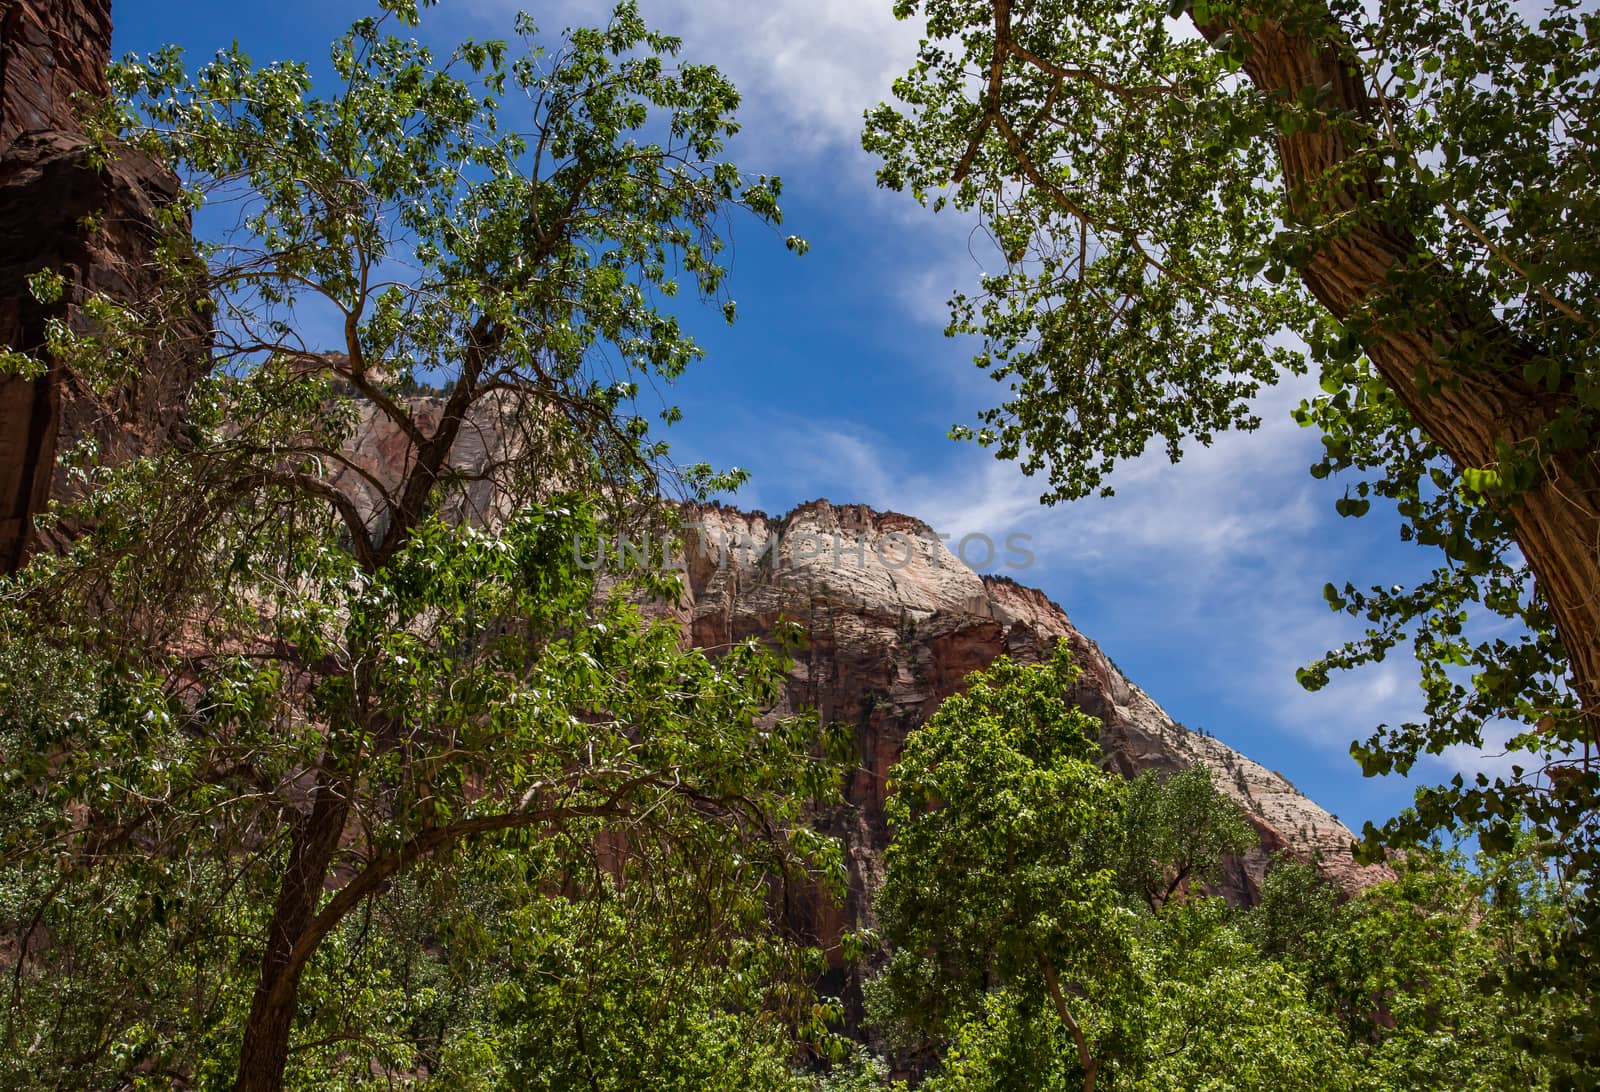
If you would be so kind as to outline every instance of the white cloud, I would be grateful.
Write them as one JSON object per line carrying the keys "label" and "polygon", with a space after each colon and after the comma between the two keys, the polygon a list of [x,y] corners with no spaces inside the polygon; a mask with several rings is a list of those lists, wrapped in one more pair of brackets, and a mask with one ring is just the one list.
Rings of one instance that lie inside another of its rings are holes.
{"label": "white cloud", "polygon": [[[1043,483],[967,444],[941,449],[933,465],[920,465],[883,435],[854,420],[821,421],[765,414],[742,425],[724,421],[722,440],[737,447],[741,433],[766,454],[755,484],[765,503],[785,504],[819,495],[908,512],[949,533],[983,532],[995,537],[1014,531],[1032,533],[1039,557],[1053,566],[1096,566],[1126,572],[1143,570],[1192,583],[1197,569],[1209,574],[1208,582],[1229,580],[1228,569],[1271,556],[1280,570],[1300,569],[1289,543],[1311,535],[1322,513],[1306,472],[1316,442],[1288,421],[1287,408],[1304,393],[1298,384],[1271,390],[1262,400],[1263,428],[1254,434],[1225,435],[1209,448],[1198,448],[1173,467],[1162,452],[1151,452],[1117,470],[1118,495],[1047,508],[1037,502]],[[1233,574],[1253,581],[1260,574]]]}
{"label": "white cloud", "polygon": [[1449,747],[1440,755],[1430,761],[1429,765],[1440,770],[1440,776],[1458,772],[1469,777],[1481,772],[1492,779],[1498,777],[1510,782],[1516,776],[1512,767],[1521,767],[1527,772],[1539,767],[1541,759],[1526,752],[1507,753],[1504,744],[1474,748],[1460,744]]}
{"label": "white cloud", "polygon": [[[1232,704],[1297,736],[1326,761],[1379,724],[1415,719],[1421,706],[1413,669],[1402,657],[1337,677],[1323,692],[1306,693],[1295,680],[1296,668],[1360,632],[1351,619],[1328,612],[1317,591],[1325,580],[1343,581],[1381,530],[1376,515],[1350,526],[1329,516],[1338,485],[1314,482],[1305,472],[1318,450],[1315,435],[1292,424],[1288,410],[1314,387],[1297,379],[1265,392],[1257,406],[1264,425],[1254,434],[1221,436],[1209,449],[1193,445],[1176,467],[1157,451],[1118,468],[1113,480],[1118,495],[1047,509],[1037,504],[1042,485],[978,449],[952,447],[929,464],[895,445],[893,424],[878,432],[845,406],[832,421],[723,409],[712,460],[752,465],[757,475],[739,503],[775,512],[817,496],[908,513],[955,537],[977,530],[999,541],[1014,531],[1031,535],[1036,567],[1013,574],[1072,605],[1079,597],[1116,601],[1091,635],[1110,645],[1162,640],[1186,661],[1174,671],[1216,680]],[[876,190],[872,162],[858,146],[863,110],[889,97],[891,82],[913,62],[921,27],[893,20],[889,0],[641,0],[650,25],[683,37],[685,58],[716,63],[744,94],[738,161],[782,173],[808,197],[883,228],[860,242],[879,278],[882,297],[923,330],[942,327],[951,290],[973,287],[991,249],[968,217],[930,215],[905,196]],[[967,362],[968,346],[952,344],[950,352],[922,354],[907,367],[941,394],[938,405],[986,406],[1002,392]],[[560,0],[540,13],[545,27],[604,19],[610,4]],[[1494,768],[1501,760],[1462,747],[1426,765],[1439,770]],[[516,0],[473,0],[477,10],[503,24]],[[918,240],[915,258],[888,249],[905,246],[909,231]]]}
{"label": "white cloud", "polygon": [[[1039,483],[976,448],[953,445],[934,465],[921,465],[874,430],[850,421],[766,417],[723,433],[728,444],[741,445],[740,434],[758,430],[766,460],[756,466],[756,502],[772,511],[817,495],[910,513],[954,538],[978,531],[1001,543],[1009,533],[1029,534],[1036,565],[1010,574],[1063,600],[1071,612],[1077,599],[1115,600],[1114,623],[1090,634],[1113,645],[1150,639],[1152,631],[1187,651],[1184,671],[1224,680],[1237,704],[1248,705],[1325,753],[1339,753],[1379,722],[1400,723],[1418,713],[1421,701],[1408,666],[1399,660],[1339,677],[1323,693],[1306,693],[1295,680],[1295,669],[1353,635],[1350,619],[1329,613],[1317,592],[1324,580],[1340,577],[1349,564],[1348,544],[1328,539],[1328,513],[1336,487],[1316,484],[1306,473],[1318,443],[1289,420],[1288,410],[1307,389],[1299,382],[1273,389],[1261,398],[1262,429],[1252,434],[1226,435],[1173,466],[1157,451],[1118,469],[1116,497],[1045,508],[1038,503]],[[1371,518],[1351,538],[1376,531]]]}
{"label": "white cloud", "polygon": [[[919,20],[896,21],[889,0],[766,0],[641,0],[641,13],[651,27],[683,38],[683,57],[698,63],[714,63],[732,77],[744,99],[743,117],[759,145],[798,160],[814,160],[819,154],[857,148],[863,110],[889,97],[892,81],[912,64],[922,31]],[[542,26],[552,31],[569,25],[603,23],[611,8],[611,3],[559,0],[535,12]],[[472,0],[470,7],[481,19],[503,23],[520,7],[532,6],[518,0]]]}

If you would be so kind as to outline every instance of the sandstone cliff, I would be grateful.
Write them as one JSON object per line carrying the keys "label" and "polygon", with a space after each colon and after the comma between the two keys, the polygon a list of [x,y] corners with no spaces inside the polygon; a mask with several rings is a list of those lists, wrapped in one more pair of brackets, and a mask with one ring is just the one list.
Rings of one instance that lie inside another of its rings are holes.
{"label": "sandstone cliff", "polygon": [[[47,326],[53,318],[82,325],[81,303],[92,293],[151,308],[165,287],[153,263],[158,209],[177,196],[177,179],[145,155],[128,151],[97,168],[78,116],[83,100],[108,94],[104,70],[111,51],[110,0],[10,0],[0,5],[0,346],[42,356]],[[0,374],[0,573],[14,569],[35,545],[34,518],[51,498],[68,496],[68,482],[57,464],[58,455],[87,436],[97,441],[102,459],[116,461],[172,440],[186,392],[204,367],[208,322],[190,307],[167,317],[145,348],[140,374],[112,390],[96,389],[58,361],[36,379]],[[26,277],[45,268],[66,275],[66,291],[59,303],[39,303],[29,292]]]}
{"label": "sandstone cliff", "polygon": [[1219,786],[1241,804],[1260,836],[1260,846],[1228,866],[1222,892],[1239,903],[1254,902],[1270,855],[1284,848],[1316,862],[1323,873],[1352,890],[1381,874],[1354,864],[1351,832],[1282,777],[1211,737],[1183,728],[1116,668],[1045,594],[1003,578],[980,576],[960,561],[925,524],[911,517],[816,500],[779,519],[724,507],[694,508],[686,561],[688,594],[680,616],[694,644],[710,648],[769,632],[780,617],[803,624],[812,636],[796,667],[787,701],[817,708],[823,717],[855,725],[861,761],[848,786],[849,807],[832,820],[848,846],[852,896],[841,912],[818,900],[807,923],[829,942],[848,919],[868,916],[888,836],[883,814],[886,780],[906,738],[972,672],[1002,654],[1037,662],[1057,638],[1068,641],[1084,674],[1071,700],[1101,719],[1104,763],[1124,773],[1209,766]]}
{"label": "sandstone cliff", "polygon": [[[917,519],[817,501],[777,519],[724,507],[696,508],[688,561],[688,599],[680,618],[691,641],[708,648],[767,633],[781,616],[806,625],[812,638],[790,686],[788,702],[855,725],[862,760],[848,787],[849,809],[835,819],[852,861],[852,900],[843,911],[812,907],[813,925],[827,940],[849,917],[868,914],[887,838],[883,817],[885,781],[905,738],[968,673],[1003,653],[1033,661],[1057,638],[1069,641],[1084,672],[1073,701],[1102,719],[1105,762],[1124,773],[1204,764],[1246,810],[1261,836],[1261,846],[1230,867],[1223,890],[1239,902],[1253,901],[1269,855],[1282,847],[1316,860],[1325,874],[1352,888],[1373,878],[1350,859],[1351,833],[1282,778],[1216,740],[1184,729],[1132,683],[1041,592],[969,570]],[[92,166],[74,98],[107,94],[111,0],[11,0],[0,6],[0,345],[37,352],[50,318],[81,321],[75,306],[89,292],[103,292],[127,302],[148,299],[161,289],[151,259],[156,209],[176,194],[176,180],[160,166],[131,151],[101,170]],[[109,394],[96,392],[59,365],[39,379],[0,378],[0,572],[15,566],[32,545],[32,518],[50,498],[68,493],[55,457],[79,438],[94,437],[110,459],[171,441],[186,390],[204,365],[205,322],[189,312],[150,352],[142,377]],[[492,401],[482,404],[451,464],[471,481],[452,509],[460,517],[491,523],[505,509],[498,470],[519,427]],[[375,531],[385,515],[380,485],[394,484],[414,454],[405,435],[368,410],[350,446],[352,467],[333,476]],[[40,305],[28,294],[23,278],[44,267],[68,273],[69,291],[60,305]],[[424,430],[439,414],[439,399],[417,398],[411,404]]]}
{"label": "sandstone cliff", "polygon": [[[1123,773],[1204,765],[1243,808],[1261,838],[1259,846],[1229,865],[1220,889],[1236,903],[1253,903],[1271,855],[1283,848],[1317,864],[1322,873],[1352,891],[1384,875],[1353,862],[1350,831],[1286,780],[1219,741],[1181,726],[1130,680],[1043,593],[1001,577],[981,576],[961,561],[924,522],[908,516],[818,500],[777,518],[724,506],[690,507],[684,556],[685,601],[670,612],[693,644],[713,650],[749,637],[766,637],[781,618],[801,624],[811,634],[786,695],[788,708],[813,707],[828,721],[844,721],[855,728],[861,759],[847,789],[848,807],[828,820],[847,845],[852,895],[844,908],[818,898],[790,908],[800,925],[830,943],[848,923],[868,918],[888,839],[883,810],[888,776],[906,738],[968,675],[1002,654],[1037,662],[1059,638],[1070,643],[1083,676],[1071,700],[1101,720],[1105,764]],[[502,407],[486,399],[469,420],[449,468],[462,481],[446,511],[478,523],[493,522],[506,508],[502,465],[514,441]],[[360,471],[336,470],[329,479],[354,500],[369,528],[382,527],[386,500],[415,453],[407,436],[385,417],[366,407],[346,453]],[[440,399],[416,396],[406,404],[424,427],[438,418]]]}

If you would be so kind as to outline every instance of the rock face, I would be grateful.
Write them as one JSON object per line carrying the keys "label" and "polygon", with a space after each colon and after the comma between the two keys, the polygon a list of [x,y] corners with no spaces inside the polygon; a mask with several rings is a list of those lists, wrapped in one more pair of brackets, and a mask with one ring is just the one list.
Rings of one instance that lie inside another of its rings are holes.
{"label": "rock face", "polygon": [[[847,788],[848,809],[830,819],[846,844],[851,864],[851,898],[841,909],[820,898],[791,909],[827,943],[852,921],[867,919],[889,837],[884,817],[887,778],[906,739],[972,673],[1004,653],[1025,662],[1039,662],[1060,639],[1069,642],[1083,675],[1070,700],[1101,720],[1104,764],[1124,774],[1206,765],[1218,785],[1242,806],[1261,839],[1258,846],[1229,864],[1219,887],[1237,903],[1254,903],[1271,856],[1282,848],[1316,862],[1322,873],[1352,891],[1386,874],[1354,863],[1351,832],[1282,777],[1213,738],[1179,725],[1119,670],[1043,593],[1001,577],[980,576],[954,555],[925,523],[912,517],[818,500],[778,518],[722,506],[689,507],[683,565],[687,595],[671,613],[693,645],[713,651],[748,638],[769,636],[781,619],[800,624],[810,633],[787,690],[786,709],[815,708],[823,719],[854,725],[861,758]],[[448,508],[458,518],[490,525],[507,513],[506,495],[496,471],[516,442],[504,408],[487,399],[475,410],[450,465],[468,484]],[[351,498],[369,527],[382,522],[383,497],[393,493],[415,452],[411,442],[390,420],[366,406],[345,455],[354,469],[333,470],[328,479]],[[440,398],[407,398],[406,405],[426,432],[440,416]],[[635,539],[633,549],[660,560],[662,543]]]}
{"label": "rock face", "polygon": [[[464,520],[478,526],[492,526],[510,515],[508,486],[511,473],[506,465],[526,441],[510,400],[491,395],[477,401],[467,415],[443,472],[460,477],[447,492],[443,510],[446,518]],[[396,492],[418,453],[413,440],[369,402],[360,401],[354,431],[345,446],[346,463],[329,466],[327,480],[353,501],[358,514],[375,539],[382,536]],[[404,405],[423,434],[432,436],[444,415],[446,399],[441,393],[406,397]]]}
{"label": "rock face", "polygon": [[1241,805],[1260,836],[1260,845],[1228,865],[1221,892],[1238,903],[1254,903],[1271,854],[1285,848],[1317,863],[1323,873],[1353,891],[1383,875],[1352,861],[1352,833],[1283,778],[1220,742],[1180,726],[1114,666],[1043,593],[1002,578],[978,575],[945,547],[928,526],[911,517],[817,500],[776,519],[723,507],[694,508],[686,560],[688,595],[680,616],[694,644],[710,649],[769,632],[780,617],[805,625],[811,640],[797,663],[787,699],[791,707],[814,706],[824,719],[854,724],[861,761],[847,788],[848,808],[833,819],[847,846],[851,872],[849,905],[834,910],[823,900],[795,909],[829,946],[852,920],[868,919],[889,835],[884,818],[886,780],[906,738],[972,672],[1002,654],[1031,663],[1042,659],[1056,640],[1067,640],[1084,674],[1071,700],[1101,720],[1104,763],[1124,773],[1208,766],[1219,786]]}
{"label": "rock face", "polygon": [[0,116],[0,145],[8,146],[27,133],[57,131],[81,133],[71,99],[79,93],[102,97],[110,93],[104,70],[110,56],[111,29],[111,0],[8,0],[0,17]]}
{"label": "rock face", "polygon": [[[178,194],[177,178],[148,158],[130,150],[98,170],[77,115],[76,95],[99,97],[110,92],[103,73],[110,54],[110,0],[9,0],[0,11],[0,346],[42,357],[48,323],[55,318],[83,328],[82,302],[92,294],[103,294],[123,304],[149,305],[161,297],[162,280],[154,267],[157,212]],[[13,570],[38,543],[32,520],[51,498],[67,496],[69,486],[56,457],[86,436],[98,442],[101,460],[116,461],[172,440],[185,394],[203,368],[209,324],[191,307],[162,321],[162,333],[145,344],[139,374],[111,390],[96,390],[80,375],[56,362],[35,379],[0,373],[0,572]],[[32,296],[25,278],[45,268],[65,274],[66,290],[59,302],[41,303]]]}
{"label": "rock face", "polygon": [[[1041,592],[1001,577],[980,576],[954,555],[925,523],[912,517],[821,500],[800,506],[780,519],[719,505],[688,508],[685,556],[673,560],[684,568],[686,596],[678,608],[654,607],[673,616],[692,644],[714,651],[746,638],[767,638],[781,619],[800,624],[810,635],[788,685],[783,712],[814,707],[823,719],[854,725],[861,760],[847,787],[847,807],[826,820],[845,843],[850,863],[850,898],[842,908],[823,898],[802,899],[788,908],[794,924],[831,946],[842,930],[869,918],[889,836],[884,816],[888,776],[906,739],[972,673],[1004,654],[1025,662],[1039,662],[1060,639],[1068,642],[1083,673],[1071,701],[1100,720],[1104,765],[1128,776],[1145,769],[1174,771],[1204,764],[1220,788],[1239,802],[1259,836],[1259,845],[1227,866],[1220,892],[1239,904],[1255,903],[1271,855],[1284,848],[1317,864],[1323,874],[1352,892],[1387,874],[1357,865],[1351,856],[1352,832],[1283,778],[1217,740],[1181,726],[1135,685]],[[406,436],[388,419],[365,406],[346,455],[360,471],[334,470],[329,480],[353,499],[369,527],[382,521],[382,497],[393,492],[415,451]],[[504,516],[505,492],[490,485],[511,441],[502,409],[487,401],[477,409],[450,464],[471,484],[449,507],[456,516],[483,525]],[[426,430],[439,416],[439,398],[416,397],[405,403]],[[632,549],[659,560],[663,544],[635,538]]]}
{"label": "rock face", "polygon": [[[691,642],[710,649],[770,632],[781,617],[803,624],[812,637],[789,687],[788,703],[855,726],[861,762],[848,787],[849,809],[833,818],[848,847],[852,873],[849,905],[837,910],[820,899],[794,910],[827,943],[851,920],[868,917],[888,836],[883,815],[887,777],[906,738],[964,678],[1002,654],[1036,662],[1057,639],[1069,642],[1084,673],[1072,700],[1101,719],[1105,764],[1124,773],[1205,765],[1248,813],[1262,844],[1229,867],[1222,891],[1241,903],[1255,900],[1269,855],[1282,847],[1316,861],[1325,874],[1352,889],[1380,875],[1352,862],[1349,831],[1284,779],[1214,739],[1181,727],[1130,681],[1041,592],[971,571],[915,518],[818,500],[777,519],[723,507],[696,508],[687,564],[688,599],[679,617]],[[104,96],[110,45],[110,0],[8,0],[0,11],[0,345],[39,354],[51,319],[82,324],[81,302],[95,292],[129,303],[153,301],[163,287],[153,261],[158,210],[177,196],[176,178],[134,151],[97,170],[76,114],[75,95]],[[96,391],[70,369],[54,363],[41,378],[0,377],[0,571],[13,569],[37,543],[32,520],[49,499],[69,492],[56,454],[87,436],[113,461],[172,441],[185,394],[203,368],[209,325],[191,307],[164,321],[165,337],[147,346],[141,373],[111,392]],[[379,485],[393,485],[414,453],[404,435],[367,408],[350,448],[352,467],[333,476],[370,524],[381,519]],[[457,505],[457,516],[489,524],[504,515],[503,496],[493,483],[516,426],[496,404],[486,403],[463,437],[454,469],[479,476]],[[68,278],[62,301],[34,301],[25,277],[44,268]],[[425,431],[439,415],[439,399],[419,398],[410,405]]]}

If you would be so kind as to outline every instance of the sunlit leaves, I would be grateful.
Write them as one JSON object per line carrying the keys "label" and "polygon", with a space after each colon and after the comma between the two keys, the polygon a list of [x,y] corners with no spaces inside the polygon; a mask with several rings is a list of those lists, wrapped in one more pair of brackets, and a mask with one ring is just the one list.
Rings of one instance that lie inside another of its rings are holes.
{"label": "sunlit leaves", "polygon": [[[1547,595],[1585,601],[1549,561],[1538,586],[1515,537],[1538,537],[1520,503],[1535,488],[1570,499],[1593,489],[1600,368],[1594,152],[1600,125],[1600,19],[1571,0],[1522,9],[1497,0],[1441,0],[1373,5],[1309,0],[1259,10],[1227,0],[1110,6],[1097,3],[929,3],[899,3],[896,12],[926,15],[930,35],[888,104],[869,111],[864,144],[881,159],[879,182],[935,206],[974,211],[996,245],[979,293],[955,296],[950,333],[982,338],[977,364],[1003,385],[998,404],[954,431],[1045,477],[1047,502],[1109,489],[1112,465],[1159,445],[1171,457],[1227,428],[1252,427],[1247,401],[1262,387],[1307,366],[1293,339],[1303,341],[1322,387],[1295,415],[1321,432],[1325,452],[1310,473],[1346,483],[1332,504],[1342,518],[1398,515],[1400,537],[1435,551],[1434,571],[1410,586],[1330,589],[1329,605],[1361,622],[1360,636],[1299,672],[1308,688],[1402,650],[1416,659],[1423,717],[1384,727],[1353,749],[1367,774],[1410,771],[1422,756],[1512,742],[1520,772],[1465,791],[1449,785],[1422,793],[1415,817],[1367,832],[1368,852],[1458,823],[1480,824],[1487,848],[1507,848],[1520,824],[1551,845],[1571,882],[1576,918],[1592,920],[1596,841],[1591,729],[1583,726]],[[1488,439],[1462,457],[1462,422],[1440,407],[1424,435],[1412,413],[1441,399],[1489,389],[1501,392],[1464,416]],[[1287,51],[1266,30],[1271,23],[1319,56],[1316,81],[1277,86]],[[1359,300],[1341,299],[1329,271],[1353,272],[1369,245],[1387,254]],[[1560,548],[1593,554],[1592,533],[1571,531]],[[1337,140],[1325,171],[1315,168],[1315,136]],[[1274,54],[1247,80],[1252,42]],[[1365,352],[1407,359],[1379,372]],[[1349,95],[1324,78],[1334,57]]]}
{"label": "sunlit leaves", "polygon": [[[176,49],[127,61],[110,74],[119,96],[95,125],[106,150],[123,138],[174,165],[186,187],[169,224],[198,207],[200,284],[215,302],[214,374],[196,386],[181,443],[113,468],[74,462],[76,543],[0,589],[0,762],[8,827],[0,848],[0,909],[8,935],[51,937],[18,976],[0,1056],[22,1058],[33,1084],[122,1085],[159,1073],[210,1087],[231,1082],[257,984],[273,980],[262,950],[295,933],[294,1043],[280,1051],[291,1086],[355,1087],[399,1070],[484,1087],[543,1044],[577,1018],[606,1044],[639,1043],[615,1001],[638,987],[669,1005],[672,975],[694,968],[696,1017],[647,1040],[653,1049],[698,1051],[699,1074],[748,1058],[752,1072],[782,1074],[796,1037],[828,1050],[834,1009],[814,993],[818,953],[772,930],[765,906],[775,875],[813,892],[842,889],[839,846],[799,827],[808,807],[837,799],[843,739],[808,715],[783,716],[786,636],[704,654],[638,605],[677,594],[674,576],[637,567],[597,580],[583,565],[602,524],[654,508],[671,479],[665,449],[634,404],[649,384],[675,379],[701,352],[662,300],[680,289],[726,305],[724,249],[731,216],[777,225],[781,184],[721,159],[739,96],[716,68],[677,61],[678,41],[647,29],[632,3],[618,4],[607,23],[550,39],[519,18],[520,44],[470,40],[446,57],[402,34],[427,4],[390,0],[333,44],[326,87],[301,63],[256,64],[235,47],[190,73]],[[594,977],[619,971],[609,990],[555,990],[546,1008],[499,1004],[489,989],[540,962],[524,933],[546,926]],[[69,349],[121,368],[138,346],[122,314],[90,305]],[[377,421],[394,436],[379,477],[356,443]],[[648,960],[614,959],[622,937],[652,946]],[[736,479],[697,467],[682,480],[695,489]]]}
{"label": "sunlit leaves", "polygon": [[1267,130],[1268,116],[1215,52],[1166,28],[1164,5],[1039,4],[1013,8],[998,97],[968,73],[989,73],[997,49],[990,5],[921,4],[931,32],[915,69],[894,85],[903,108],[881,106],[869,112],[864,144],[883,159],[879,182],[933,204],[977,212],[995,243],[980,296],[956,295],[949,332],[983,338],[977,364],[1010,391],[1003,403],[953,431],[1047,477],[1046,498],[1057,501],[1108,489],[1106,473],[1154,441],[1176,459],[1184,440],[1257,424],[1247,404],[1261,385],[1304,365],[1272,339],[1310,314],[1298,289],[1264,284],[1248,260],[1272,234],[1280,185],[1253,145]]}
{"label": "sunlit leaves", "polygon": [[[1239,1045],[1247,1034],[1264,1033],[1238,1020],[1238,992],[1259,991],[1277,968],[1260,967],[1255,985],[1223,984],[1210,967],[1194,970],[1202,935],[1221,929],[1220,909],[1188,906],[1227,854],[1240,852],[1255,840],[1235,806],[1219,793],[1204,770],[1142,775],[1130,785],[1095,764],[1097,722],[1064,701],[1076,671],[1063,645],[1050,663],[1024,666],[1003,658],[969,678],[909,740],[893,775],[888,811],[893,836],[875,906],[890,957],[867,991],[869,1011],[895,1044],[944,1050],[932,1088],[1083,1087],[1096,1069],[1107,1087],[1183,1087],[1196,1071],[1225,1072],[1234,1087],[1276,1087],[1237,1082],[1245,1070],[1219,1060],[1223,1056],[1273,1072],[1275,1060],[1242,1061]],[[1274,1025],[1295,1008],[1295,983],[1287,982],[1259,1009],[1263,1024]],[[1172,1061],[1192,1034],[1211,1039],[1216,1051]],[[1225,1046],[1197,1022],[1219,1023],[1234,1018]],[[1291,1066],[1316,1066],[1296,1042]]]}

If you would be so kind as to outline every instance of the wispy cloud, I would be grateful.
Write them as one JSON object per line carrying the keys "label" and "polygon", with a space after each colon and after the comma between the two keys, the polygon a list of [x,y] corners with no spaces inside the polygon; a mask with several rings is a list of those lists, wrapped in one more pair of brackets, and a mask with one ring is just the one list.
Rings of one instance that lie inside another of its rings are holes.
{"label": "wispy cloud", "polygon": [[[1295,668],[1360,632],[1350,619],[1329,613],[1318,594],[1322,583],[1373,569],[1373,542],[1393,532],[1377,514],[1355,524],[1330,517],[1340,485],[1309,479],[1317,437],[1293,425],[1288,410],[1313,387],[1302,379],[1266,391],[1257,406],[1264,425],[1254,434],[1220,436],[1210,448],[1193,445],[1177,467],[1155,452],[1117,468],[1116,495],[1046,509],[1037,503],[1042,484],[973,447],[906,442],[905,422],[881,420],[882,407],[841,406],[827,421],[771,412],[771,407],[720,406],[714,436],[700,436],[696,455],[752,467],[756,478],[738,501],[774,512],[818,496],[912,513],[946,534],[1031,535],[1035,566],[1012,574],[1060,599],[1108,649],[1139,649],[1174,660],[1167,677],[1266,733],[1289,737],[1327,767],[1376,725],[1414,719],[1422,706],[1412,667],[1399,659],[1339,677],[1321,693],[1307,693],[1295,682]],[[950,292],[973,286],[994,255],[970,217],[929,215],[906,196],[876,190],[872,163],[858,145],[863,110],[890,97],[891,83],[914,59],[921,26],[894,21],[888,0],[770,0],[641,0],[650,24],[683,37],[685,58],[719,64],[744,95],[737,158],[783,173],[811,198],[864,225],[861,245],[893,320],[935,330],[945,323]],[[951,418],[963,420],[1002,392],[968,363],[971,346],[951,342],[946,351],[922,354],[903,365],[926,389],[913,398],[919,415],[958,406]],[[540,13],[546,27],[604,19],[608,4],[560,0]],[[1463,747],[1427,765],[1437,773],[1494,767],[1499,760]],[[517,0],[470,0],[474,12],[503,24]],[[1230,739],[1251,752],[1261,741]]]}
{"label": "wispy cloud", "polygon": [[[746,0],[642,0],[640,10],[651,27],[682,37],[685,57],[699,63],[714,63],[733,78],[744,99],[744,114],[757,144],[794,161],[814,162],[819,155],[857,150],[863,109],[890,96],[891,82],[912,64],[922,29],[919,20],[896,21],[889,1],[817,0],[751,3]],[[545,29],[602,22],[609,13],[610,3],[559,0],[538,7],[537,16]],[[469,0],[468,9],[482,21],[506,22],[527,0]]]}
{"label": "wispy cloud", "polygon": [[[900,262],[880,253],[874,257],[897,269],[886,296],[899,304],[911,320],[941,327],[948,317],[945,302],[953,286],[971,284],[994,250],[974,218],[951,211],[932,217],[906,195],[878,190],[875,183],[876,162],[860,148],[864,111],[892,97],[892,82],[913,65],[924,29],[920,17],[896,21],[889,0],[641,0],[641,12],[651,27],[682,37],[684,60],[715,64],[730,76],[741,95],[741,130],[732,148],[738,163],[784,175],[792,190],[803,189],[807,198],[873,225],[908,227],[916,233],[919,253]],[[542,28],[553,33],[566,26],[603,22],[611,7],[602,0],[557,0],[535,11]],[[467,9],[486,31],[503,32],[525,0],[466,0]],[[880,232],[862,244],[881,246],[886,235]]]}
{"label": "wispy cloud", "polygon": [[[1362,568],[1372,535],[1386,529],[1373,517],[1341,534],[1330,534],[1329,511],[1340,487],[1307,476],[1318,442],[1289,419],[1288,408],[1307,392],[1298,381],[1268,392],[1259,403],[1264,426],[1257,433],[1225,436],[1173,466],[1158,452],[1135,461],[1118,472],[1118,495],[1048,509],[1038,504],[1039,484],[977,450],[954,445],[933,463],[898,449],[889,437],[854,421],[762,417],[759,422],[729,423],[725,441],[741,447],[744,430],[759,428],[765,456],[757,465],[755,504],[775,511],[817,496],[911,513],[954,539],[977,531],[1001,543],[1009,533],[1027,533],[1036,562],[1028,571],[1009,572],[1093,619],[1085,628],[1113,650],[1151,642],[1182,651],[1181,673],[1215,680],[1221,706],[1248,711],[1257,726],[1286,734],[1328,761],[1341,762],[1351,740],[1366,737],[1375,726],[1415,720],[1423,707],[1414,669],[1402,658],[1338,676],[1322,692],[1306,692],[1295,679],[1295,669],[1361,631],[1350,618],[1327,611],[1319,592],[1322,583]],[[1461,747],[1423,762],[1415,777],[1509,767],[1491,746],[1480,752]],[[1209,725],[1226,739],[1251,751],[1251,740],[1231,737],[1225,724]]]}

